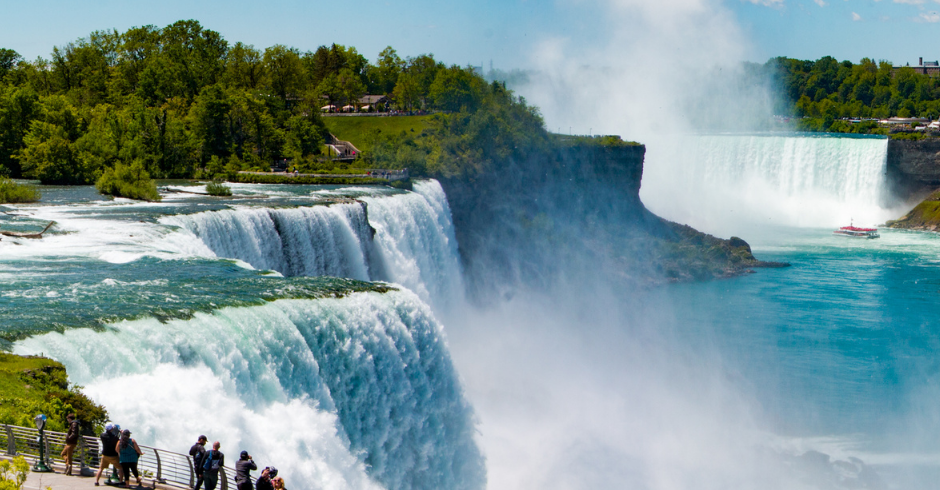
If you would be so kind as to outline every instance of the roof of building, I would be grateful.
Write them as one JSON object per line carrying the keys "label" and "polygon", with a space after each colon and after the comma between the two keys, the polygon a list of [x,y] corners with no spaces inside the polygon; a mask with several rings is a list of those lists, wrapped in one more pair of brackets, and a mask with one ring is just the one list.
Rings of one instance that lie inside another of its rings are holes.
{"label": "roof of building", "polygon": [[382,95],[365,95],[359,99],[359,102],[363,104],[375,104],[385,102],[388,100],[386,96]]}

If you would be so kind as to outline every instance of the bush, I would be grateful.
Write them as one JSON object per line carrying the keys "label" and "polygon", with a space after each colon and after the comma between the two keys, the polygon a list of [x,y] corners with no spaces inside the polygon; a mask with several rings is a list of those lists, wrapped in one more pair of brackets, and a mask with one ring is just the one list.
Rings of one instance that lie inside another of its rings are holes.
{"label": "bush", "polygon": [[206,184],[206,191],[208,195],[215,196],[231,196],[232,194],[230,187],[220,182],[214,181]]}
{"label": "bush", "polygon": [[107,168],[96,183],[96,188],[103,194],[140,200],[153,201],[160,201],[161,199],[154,182],[140,161],[136,161],[130,165],[116,164],[114,168]]}
{"label": "bush", "polygon": [[6,177],[0,177],[0,203],[16,203],[35,202],[39,201],[41,194],[39,190],[34,186],[19,184]]}

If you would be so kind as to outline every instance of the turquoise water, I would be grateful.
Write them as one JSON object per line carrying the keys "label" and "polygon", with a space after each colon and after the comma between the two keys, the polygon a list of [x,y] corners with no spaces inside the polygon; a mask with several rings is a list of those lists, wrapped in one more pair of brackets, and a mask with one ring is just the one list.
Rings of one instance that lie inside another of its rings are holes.
{"label": "turquoise water", "polygon": [[913,430],[933,428],[940,406],[931,407],[937,400],[925,399],[937,386],[940,369],[940,317],[936,314],[940,293],[940,236],[930,233],[881,230],[882,239],[864,240],[831,236],[829,229],[790,229],[765,233],[753,243],[754,252],[760,259],[791,262],[791,268],[765,269],[736,279],[673,286],[661,294],[674,305],[678,329],[716,349],[730,374],[759,402],[765,421],[776,433],[793,436],[853,436],[857,444],[872,450],[938,450],[940,445],[932,440],[921,440]]}

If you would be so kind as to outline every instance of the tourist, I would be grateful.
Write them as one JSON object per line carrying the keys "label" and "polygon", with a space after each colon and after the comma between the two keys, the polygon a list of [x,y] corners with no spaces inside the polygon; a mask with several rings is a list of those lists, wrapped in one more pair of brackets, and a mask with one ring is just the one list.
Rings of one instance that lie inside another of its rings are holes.
{"label": "tourist", "polygon": [[101,445],[101,451],[99,468],[96,475],[95,486],[99,486],[99,480],[103,471],[112,465],[120,472],[121,470],[120,460],[116,449],[120,438],[114,434],[114,425],[108,422],[105,427],[105,431],[100,435]]}
{"label": "tourist", "polygon": [[258,479],[256,483],[255,490],[273,490],[274,487],[271,479],[277,476],[278,471],[275,467],[271,466],[272,467],[267,467],[263,470],[261,475]]}
{"label": "tourist", "polygon": [[274,490],[285,490],[284,481],[282,477],[278,476],[272,479],[272,483],[274,488]]}
{"label": "tourist", "polygon": [[235,465],[235,479],[238,490],[251,490],[252,486],[250,471],[258,469],[248,452],[243,450],[240,454],[240,458]]}
{"label": "tourist", "polygon": [[206,488],[206,490],[215,490],[218,483],[219,473],[222,466],[224,466],[224,455],[220,450],[220,442],[216,441],[213,444],[213,449],[208,451],[205,456],[203,465]]}
{"label": "tourist", "polygon": [[203,462],[206,452],[205,445],[207,441],[207,437],[204,435],[200,435],[196,443],[190,449],[189,453],[193,458],[193,466],[196,479],[194,490],[199,490],[204,480],[204,473]]}
{"label": "tourist", "polygon": [[141,479],[138,472],[138,461],[142,453],[138,445],[134,439],[130,438],[131,432],[128,430],[124,430],[119,441],[116,446],[116,450],[119,455],[119,459],[123,472],[123,479],[125,486],[129,480],[130,474],[132,471],[139,487],[141,484]]}
{"label": "tourist", "polygon": [[60,456],[64,460],[65,466],[65,475],[72,475],[73,455],[80,437],[80,431],[79,424],[74,413],[67,414],[68,427],[64,446]]}

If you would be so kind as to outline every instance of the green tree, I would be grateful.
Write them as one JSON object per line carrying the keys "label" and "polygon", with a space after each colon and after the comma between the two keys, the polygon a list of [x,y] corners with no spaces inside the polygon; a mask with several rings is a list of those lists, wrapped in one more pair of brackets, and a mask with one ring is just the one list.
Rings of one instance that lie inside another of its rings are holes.
{"label": "green tree", "polygon": [[251,90],[259,89],[262,85],[265,73],[264,69],[265,63],[260,52],[252,46],[237,42],[227,53],[224,79],[226,83],[236,88]]}
{"label": "green tree", "polygon": [[474,111],[478,106],[482,97],[482,91],[483,81],[468,69],[463,69],[455,65],[439,71],[429,91],[429,97],[437,108],[452,112],[463,111]]}

